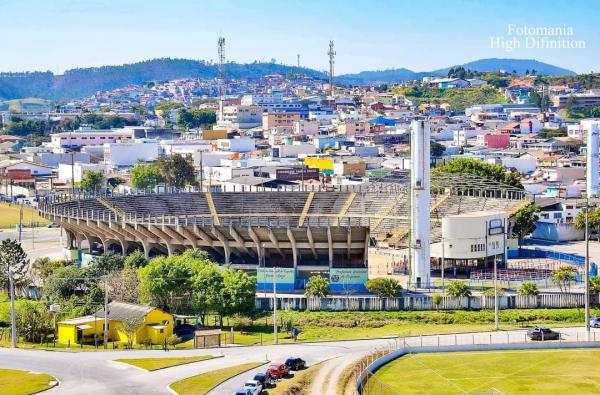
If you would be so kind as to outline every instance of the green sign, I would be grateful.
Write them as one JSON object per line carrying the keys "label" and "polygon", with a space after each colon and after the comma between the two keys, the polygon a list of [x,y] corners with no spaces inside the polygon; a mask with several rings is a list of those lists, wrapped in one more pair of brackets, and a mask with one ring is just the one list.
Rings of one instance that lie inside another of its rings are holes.
{"label": "green sign", "polygon": [[275,268],[275,270],[272,268],[267,268],[259,267],[257,270],[257,283],[273,283],[273,273],[275,273],[275,282],[278,284],[294,284],[295,280],[295,268]]}
{"label": "green sign", "polygon": [[345,285],[353,285],[364,284],[368,279],[368,268],[348,268],[344,269],[336,268],[331,268],[330,271],[330,282],[333,286],[334,284]]}

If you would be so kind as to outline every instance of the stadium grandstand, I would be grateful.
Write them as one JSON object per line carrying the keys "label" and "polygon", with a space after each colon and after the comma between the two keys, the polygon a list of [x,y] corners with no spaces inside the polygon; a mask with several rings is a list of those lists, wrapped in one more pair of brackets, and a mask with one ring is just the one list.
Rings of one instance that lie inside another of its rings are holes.
{"label": "stadium grandstand", "polygon": [[[277,278],[278,290],[302,288],[306,280],[315,273],[330,276],[333,289],[361,288],[368,275],[369,260],[377,261],[377,253],[407,248],[409,242],[410,206],[407,177],[399,173],[358,185],[318,186],[302,187],[294,186],[250,192],[215,188],[176,190],[161,193],[145,192],[123,195],[51,195],[41,200],[40,214],[63,227],[67,236],[66,250],[70,257],[84,261],[88,256],[110,250],[123,253],[139,250],[149,257],[179,253],[189,247],[204,249],[218,263],[258,273],[259,288],[269,288],[271,283],[267,274],[270,269]],[[441,219],[445,216],[484,210],[499,210],[511,214],[527,200],[524,190],[468,175],[433,173],[431,192],[431,225],[432,243],[441,239]]]}

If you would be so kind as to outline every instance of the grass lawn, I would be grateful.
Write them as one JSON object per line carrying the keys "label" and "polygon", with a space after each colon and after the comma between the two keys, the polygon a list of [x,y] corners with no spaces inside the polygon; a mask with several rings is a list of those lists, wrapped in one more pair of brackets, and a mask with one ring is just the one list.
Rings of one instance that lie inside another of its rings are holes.
{"label": "grass lawn", "polygon": [[[19,223],[20,205],[16,204],[0,203],[0,228],[14,228]],[[23,207],[23,222],[25,226],[29,226],[32,221],[44,225],[49,224],[49,221],[44,218],[39,216],[37,210],[27,207]]]}
{"label": "grass lawn", "polygon": [[[278,317],[284,322],[290,322],[301,330],[297,341],[308,342],[330,340],[346,340],[392,336],[405,336],[494,330],[494,314],[492,310],[482,310],[480,311],[420,311],[338,312],[278,311]],[[518,329],[543,325],[557,327],[584,325],[584,309],[514,309],[500,311],[500,326],[502,330]],[[263,344],[273,344],[272,316],[254,319],[254,325],[242,331],[234,331],[234,343],[246,345],[260,344],[262,339]],[[280,329],[279,339],[281,343],[292,343],[293,339],[290,333]],[[592,315],[600,315],[600,310],[594,309]],[[191,347],[191,342],[181,345]]]}
{"label": "grass lawn", "polygon": [[141,358],[121,359],[117,359],[114,361],[126,363],[146,370],[152,371],[156,370],[180,365],[195,362],[202,361],[214,358],[214,356],[210,355],[201,355],[203,356],[182,357],[160,358]]}
{"label": "grass lawn", "polygon": [[412,354],[402,357],[386,365],[376,372],[376,377],[389,386],[388,393],[417,394],[555,394],[585,394],[600,393],[600,349],[569,349],[565,350],[525,350],[478,352],[461,352]]}
{"label": "grass lawn", "polygon": [[0,369],[0,393],[7,395],[15,395],[30,394],[48,389],[50,387],[49,383],[55,380],[55,378],[47,374],[30,373],[26,371],[6,369]]}
{"label": "grass lawn", "polygon": [[172,384],[170,386],[174,391],[181,395],[201,395],[205,394],[217,385],[239,374],[264,364],[264,362],[253,362],[239,365],[238,365],[209,372],[190,377]]}
{"label": "grass lawn", "polygon": [[309,395],[311,390],[310,386],[314,377],[322,365],[318,364],[309,367],[303,370],[294,372],[292,377],[283,379],[278,381],[276,386],[272,388],[268,388],[264,393],[271,395]]}

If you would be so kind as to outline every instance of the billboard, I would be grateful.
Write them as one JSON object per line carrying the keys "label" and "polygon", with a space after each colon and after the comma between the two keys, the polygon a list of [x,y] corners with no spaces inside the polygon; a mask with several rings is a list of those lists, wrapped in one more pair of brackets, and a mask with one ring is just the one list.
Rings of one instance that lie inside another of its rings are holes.
{"label": "billboard", "polygon": [[330,268],[330,288],[334,291],[348,291],[346,290],[362,291],[366,290],[365,284],[368,279],[368,268]]}
{"label": "billboard", "polygon": [[257,272],[257,290],[264,291],[273,291],[273,273],[275,273],[275,282],[277,291],[291,290],[294,289],[296,273],[294,268],[275,268],[275,271],[271,268],[258,267]]}

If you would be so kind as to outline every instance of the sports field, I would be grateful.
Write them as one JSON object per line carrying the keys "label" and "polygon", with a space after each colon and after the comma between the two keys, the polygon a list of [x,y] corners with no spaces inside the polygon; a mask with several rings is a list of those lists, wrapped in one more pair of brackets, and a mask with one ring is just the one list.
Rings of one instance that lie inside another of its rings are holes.
{"label": "sports field", "polygon": [[[386,365],[376,372],[376,379],[370,381],[371,394],[499,394],[600,394],[600,349],[572,349],[570,350],[529,350],[507,351],[430,353],[406,355]],[[378,381],[386,384],[379,385]]]}

